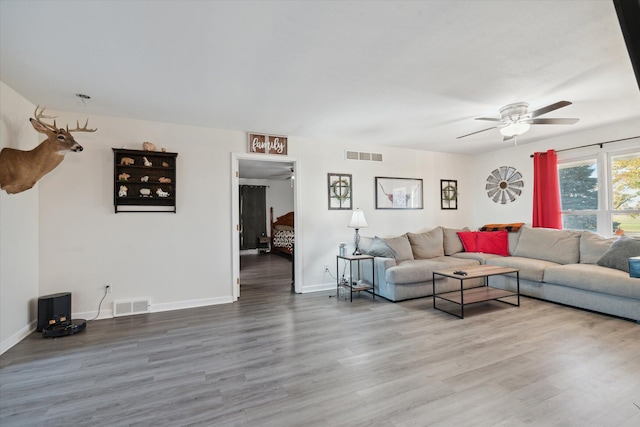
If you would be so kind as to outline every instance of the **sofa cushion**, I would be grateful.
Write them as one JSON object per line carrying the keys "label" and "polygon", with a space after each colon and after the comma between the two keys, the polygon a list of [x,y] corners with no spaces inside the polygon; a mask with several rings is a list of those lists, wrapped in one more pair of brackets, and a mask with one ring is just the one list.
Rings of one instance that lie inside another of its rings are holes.
{"label": "sofa cushion", "polygon": [[598,260],[603,256],[610,247],[612,243],[618,239],[617,237],[611,238],[606,238],[590,231],[585,231],[581,234],[580,241],[580,263],[597,264]]}
{"label": "sofa cushion", "polygon": [[371,243],[366,252],[369,256],[370,255],[379,257],[392,258],[396,259],[398,254],[396,250],[391,247],[385,240],[377,236],[376,235]]}
{"label": "sofa cushion", "polygon": [[459,258],[464,259],[470,259],[478,261],[480,264],[484,265],[488,259],[497,258],[501,257],[500,255],[492,254],[488,254],[477,252],[461,252],[453,255],[451,257]]}
{"label": "sofa cushion", "polygon": [[430,281],[433,279],[432,273],[436,270],[442,270],[450,268],[446,263],[440,261],[426,260],[406,260],[398,262],[396,266],[387,269],[385,273],[385,278],[387,283],[394,285],[416,283]]}
{"label": "sofa cushion", "polygon": [[500,255],[505,256],[509,256],[508,245],[508,231],[481,231],[477,233],[477,252]]}
{"label": "sofa cushion", "polygon": [[[591,264],[571,264],[558,266],[548,268],[545,272],[544,282],[575,288],[627,298],[631,298],[640,299],[640,279],[629,278],[629,275],[622,271]],[[640,300],[638,303],[640,308]]]}
{"label": "sofa cushion", "polygon": [[560,264],[548,261],[530,258],[514,256],[508,257],[500,257],[488,259],[485,264],[490,265],[520,269],[519,277],[522,279],[539,282],[543,282],[545,277],[545,269],[560,265]]}
{"label": "sofa cushion", "polygon": [[419,234],[407,233],[414,259],[428,259],[440,256],[444,256],[443,237],[443,232],[441,227],[437,227],[429,231]]}
{"label": "sofa cushion", "polygon": [[414,259],[410,243],[406,235],[402,235],[397,237],[391,238],[384,238],[385,242],[393,249],[397,252],[396,260],[399,261],[408,260],[412,260]]}
{"label": "sofa cushion", "polygon": [[543,228],[536,228],[522,227],[520,231],[519,241],[514,254],[516,256],[543,260],[563,264],[579,263],[579,245],[581,232]]}
{"label": "sofa cushion", "polygon": [[447,228],[443,227],[444,254],[445,255],[451,255],[465,251],[457,232],[462,231],[468,231],[470,230],[466,227],[462,229],[455,229]]}
{"label": "sofa cushion", "polygon": [[477,252],[477,232],[473,231],[463,231],[461,232],[457,232],[458,235],[466,252]]}
{"label": "sofa cushion", "polygon": [[598,265],[624,271],[628,273],[629,269],[628,259],[636,256],[640,256],[640,241],[626,236],[622,236],[617,240],[615,241],[607,251],[597,262]]}
{"label": "sofa cushion", "polygon": [[480,265],[482,263],[479,260],[471,258],[462,258],[451,256],[442,256],[440,257],[433,258],[429,261],[443,262],[442,263],[446,264],[448,269],[465,267],[474,266]]}

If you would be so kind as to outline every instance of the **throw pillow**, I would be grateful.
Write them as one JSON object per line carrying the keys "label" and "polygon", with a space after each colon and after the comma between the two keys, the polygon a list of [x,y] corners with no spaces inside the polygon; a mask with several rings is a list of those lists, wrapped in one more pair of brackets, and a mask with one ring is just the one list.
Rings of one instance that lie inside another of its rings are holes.
{"label": "throw pillow", "polygon": [[596,264],[598,261],[606,252],[617,239],[617,237],[611,238],[605,238],[599,235],[589,231],[584,231],[581,236],[580,241],[580,263]]}
{"label": "throw pillow", "polygon": [[640,241],[626,236],[621,236],[618,240],[613,243],[607,252],[598,260],[597,264],[601,266],[612,268],[624,271],[628,273],[629,271],[629,266],[628,261],[630,257],[640,256]]}
{"label": "throw pillow", "polygon": [[464,247],[457,233],[457,232],[462,231],[469,231],[469,228],[466,227],[462,229],[443,228],[444,250],[444,254],[448,256],[464,251]]}
{"label": "throw pillow", "polygon": [[505,230],[509,232],[518,232],[525,223],[519,222],[521,223],[514,223],[486,224],[479,229],[481,231],[500,231]]}
{"label": "throw pillow", "polygon": [[407,236],[411,245],[411,248],[415,259],[427,259],[444,256],[443,239],[443,233],[441,227],[437,227],[429,231],[419,234],[407,233]]}
{"label": "throw pillow", "polygon": [[373,240],[367,252],[370,255],[379,257],[392,258],[396,259],[398,252],[391,247],[385,240],[376,236]]}
{"label": "throw pillow", "polygon": [[397,252],[396,260],[399,261],[408,260],[412,260],[414,259],[410,243],[406,235],[402,235],[394,238],[386,238],[384,239],[387,244]]}
{"label": "throw pillow", "polygon": [[477,233],[477,252],[480,252],[488,254],[493,254],[505,256],[509,256],[509,250],[508,233],[505,229],[504,231],[481,231]]}
{"label": "throw pillow", "polygon": [[466,252],[477,252],[477,232],[473,231],[465,231],[457,233],[459,237]]}

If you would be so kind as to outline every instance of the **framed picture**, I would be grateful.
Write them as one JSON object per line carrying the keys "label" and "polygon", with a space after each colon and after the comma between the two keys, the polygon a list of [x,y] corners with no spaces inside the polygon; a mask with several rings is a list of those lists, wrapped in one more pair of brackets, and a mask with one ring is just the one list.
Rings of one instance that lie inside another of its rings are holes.
{"label": "framed picture", "polygon": [[402,178],[376,177],[375,179],[376,209],[423,209],[423,190],[422,179]]}
{"label": "framed picture", "polygon": [[457,184],[457,180],[440,180],[441,196],[441,210],[456,210],[457,208],[458,195]]}
{"label": "framed picture", "polygon": [[352,174],[342,174],[328,173],[328,209],[333,210],[352,210]]}

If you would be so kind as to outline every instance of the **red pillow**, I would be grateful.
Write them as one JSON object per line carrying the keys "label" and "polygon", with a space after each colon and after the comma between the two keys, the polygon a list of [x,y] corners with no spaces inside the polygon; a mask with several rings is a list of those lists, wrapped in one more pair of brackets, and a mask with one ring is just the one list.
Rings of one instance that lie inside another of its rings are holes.
{"label": "red pillow", "polygon": [[477,236],[478,232],[474,231],[463,231],[461,232],[457,232],[458,236],[459,237],[466,252],[477,252]]}
{"label": "red pillow", "polygon": [[508,233],[505,229],[504,231],[493,231],[477,232],[477,242],[476,251],[489,254],[495,254],[505,256],[509,256],[508,245]]}

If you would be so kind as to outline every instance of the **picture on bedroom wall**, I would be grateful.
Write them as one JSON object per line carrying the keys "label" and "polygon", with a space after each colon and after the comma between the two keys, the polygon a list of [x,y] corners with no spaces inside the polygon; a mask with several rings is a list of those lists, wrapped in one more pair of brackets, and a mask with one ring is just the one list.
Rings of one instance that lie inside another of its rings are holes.
{"label": "picture on bedroom wall", "polygon": [[458,193],[457,184],[457,180],[440,180],[441,192],[441,210],[457,210]]}
{"label": "picture on bedroom wall", "polygon": [[352,210],[352,174],[342,174],[328,173],[328,209],[333,210]]}
{"label": "picture on bedroom wall", "polygon": [[422,179],[402,178],[375,177],[376,199],[376,209],[423,209],[423,192]]}

